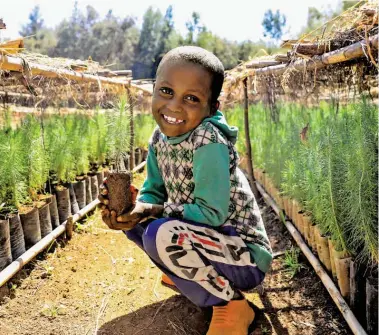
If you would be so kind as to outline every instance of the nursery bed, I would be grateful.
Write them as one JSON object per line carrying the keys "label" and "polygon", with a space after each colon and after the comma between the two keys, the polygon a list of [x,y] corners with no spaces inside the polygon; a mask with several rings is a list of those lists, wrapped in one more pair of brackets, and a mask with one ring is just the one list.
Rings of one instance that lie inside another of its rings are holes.
{"label": "nursery bed", "polygon": [[[123,233],[109,230],[101,221],[99,213],[94,213],[83,226],[79,226],[79,231],[67,245],[60,244],[55,250],[39,258],[12,280],[0,306],[0,328],[3,335],[50,334],[99,334],[155,335],[160,334],[179,334],[198,335],[206,332],[211,314],[209,310],[201,310],[173,291],[159,284],[160,272],[138,248],[126,239]],[[261,309],[256,330],[251,334],[350,334],[348,327],[315,273],[300,255],[300,261],[304,267],[291,281],[283,263],[285,255],[280,255],[273,261],[273,266],[262,287],[248,294],[248,298]],[[261,207],[267,229],[274,251],[279,254],[295,244],[284,227],[274,213],[262,202]]]}

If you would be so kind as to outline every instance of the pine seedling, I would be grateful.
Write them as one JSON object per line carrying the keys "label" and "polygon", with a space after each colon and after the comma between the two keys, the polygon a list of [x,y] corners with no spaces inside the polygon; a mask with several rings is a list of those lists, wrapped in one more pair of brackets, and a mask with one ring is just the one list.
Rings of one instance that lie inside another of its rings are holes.
{"label": "pine seedling", "polygon": [[33,201],[37,199],[37,193],[44,188],[44,184],[48,178],[48,171],[49,163],[48,156],[43,144],[43,138],[41,132],[42,130],[40,124],[34,115],[28,114],[23,122],[22,129],[22,134],[24,138],[24,150],[26,154],[28,172],[27,173],[27,180],[29,195]]}
{"label": "pine seedling", "polygon": [[[26,178],[27,170],[27,166],[26,157],[24,149],[24,139],[20,130],[12,130],[10,118],[6,116],[4,125],[0,132],[0,193],[1,203],[5,202],[6,203],[5,207],[17,207],[27,199],[27,182]],[[5,114],[9,116],[10,110]]]}

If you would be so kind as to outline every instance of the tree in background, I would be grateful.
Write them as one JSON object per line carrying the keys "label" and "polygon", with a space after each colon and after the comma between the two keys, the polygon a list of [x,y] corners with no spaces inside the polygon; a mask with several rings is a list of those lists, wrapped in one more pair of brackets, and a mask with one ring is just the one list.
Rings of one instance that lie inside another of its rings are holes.
{"label": "tree in background", "polygon": [[88,52],[92,59],[99,61],[104,65],[108,65],[113,69],[128,69],[133,66],[135,59],[135,50],[137,46],[139,38],[139,31],[135,24],[134,18],[130,17],[126,17],[121,19],[113,15],[113,14],[110,10],[105,19],[100,21],[95,22],[92,26],[92,32],[91,37],[88,42]]}
{"label": "tree in background", "polygon": [[78,9],[78,1],[75,1],[73,12],[69,20],[63,20],[58,26],[56,31],[58,42],[55,51],[53,55],[77,59],[84,58],[85,60],[89,56],[87,47],[88,41],[91,36],[91,27],[97,18],[96,11],[90,6],[87,7],[87,15],[85,15]]}
{"label": "tree in background", "polygon": [[76,59],[86,59],[90,58],[112,69],[133,69],[133,78],[154,78],[158,64],[166,52],[180,45],[197,45],[210,51],[220,58],[226,69],[231,69],[241,62],[261,53],[264,48],[270,53],[277,50],[273,47],[262,41],[256,43],[249,41],[239,43],[222,38],[212,33],[201,21],[199,13],[193,12],[190,20],[186,23],[187,33],[183,36],[175,29],[173,7],[169,6],[164,15],[158,10],[149,7],[144,15],[141,30],[136,26],[135,18],[129,16],[123,17],[117,17],[110,9],[103,19],[93,6],[87,6],[85,12],[81,11],[76,0],[71,17],[61,21],[55,29],[49,29],[45,27],[38,5],[34,8],[29,17],[29,22],[22,29],[21,35],[26,36],[32,35],[34,36],[25,40],[26,46],[29,51],[38,52],[51,56],[64,57]]}
{"label": "tree in background", "polygon": [[353,6],[357,5],[359,3],[361,4],[358,6],[363,6],[364,4],[365,3],[361,0],[345,0],[343,1],[342,2],[342,6],[341,11],[345,11]]}
{"label": "tree in background", "polygon": [[138,78],[151,78],[153,73],[153,69],[155,61],[159,46],[159,42],[162,36],[163,20],[163,16],[159,9],[155,10],[150,6],[144,15],[142,28],[137,47],[136,52],[136,60],[133,66],[133,74]]}
{"label": "tree in background", "polygon": [[24,41],[26,49],[32,52],[37,52],[45,54],[49,54],[56,44],[56,40],[54,32],[52,29],[49,29],[44,26],[44,21],[41,15],[39,6],[35,6],[29,15],[29,22],[25,25],[23,25],[21,31],[19,32],[21,36],[25,37]]}
{"label": "tree in background", "polygon": [[154,64],[153,68],[152,77],[154,77],[159,64],[164,55],[170,50],[180,45],[183,45],[183,40],[182,36],[175,31],[173,17],[173,8],[171,4],[167,9],[164,18],[163,16],[163,21],[161,33],[161,36],[154,59]]}
{"label": "tree in background", "polygon": [[263,33],[265,37],[269,37],[277,41],[282,37],[283,33],[283,29],[286,23],[286,18],[284,14],[281,14],[279,10],[278,10],[274,13],[270,8],[269,10],[265,12],[264,17],[262,23],[264,29],[264,33]]}
{"label": "tree in background", "polygon": [[200,25],[200,14],[197,12],[193,12],[192,15],[192,19],[186,22],[186,25],[188,32],[186,40],[186,44],[190,45],[194,45],[195,43],[196,35],[202,31],[204,31],[205,27]]}

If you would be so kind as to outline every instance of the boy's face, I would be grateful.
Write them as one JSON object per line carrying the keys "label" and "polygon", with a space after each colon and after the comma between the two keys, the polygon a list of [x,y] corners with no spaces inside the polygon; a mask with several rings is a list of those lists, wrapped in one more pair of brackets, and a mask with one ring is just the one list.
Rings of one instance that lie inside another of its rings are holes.
{"label": "boy's face", "polygon": [[153,95],[152,106],[153,115],[161,130],[165,135],[171,137],[181,135],[197,127],[202,121],[206,117],[210,115],[210,108],[211,86],[212,79],[210,74],[199,65],[187,62],[182,62],[174,64],[164,64],[156,81]]}

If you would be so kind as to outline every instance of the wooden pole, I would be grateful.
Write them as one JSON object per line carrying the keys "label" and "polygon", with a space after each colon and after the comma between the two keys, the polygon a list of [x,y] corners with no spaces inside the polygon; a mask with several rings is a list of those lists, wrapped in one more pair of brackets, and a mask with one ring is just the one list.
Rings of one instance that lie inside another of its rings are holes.
{"label": "wooden pole", "polygon": [[149,93],[151,96],[151,92],[148,90],[131,83],[130,79],[124,80],[103,77],[97,75],[87,74],[71,70],[59,68],[55,68],[51,66],[44,65],[31,62],[26,63],[22,58],[5,55],[0,55],[0,70],[4,70],[21,72],[25,72],[26,69],[31,72],[31,75],[34,76],[40,75],[44,77],[51,78],[64,78],[69,80],[73,80],[79,82],[92,82],[100,84],[107,84],[119,86],[122,89],[126,87],[130,87],[139,90]]}
{"label": "wooden pole", "polygon": [[250,69],[257,68],[262,68],[275,65],[279,65],[283,63],[281,61],[273,60],[262,60],[260,61],[254,61],[246,65],[246,68]]}
{"label": "wooden pole", "polygon": [[247,79],[246,77],[243,81],[244,95],[244,121],[245,139],[247,154],[247,162],[248,176],[252,190],[256,200],[260,199],[260,195],[256,187],[254,174],[253,171],[253,166],[252,151],[251,146],[249,129],[248,102]]}
{"label": "wooden pole", "polygon": [[[62,223],[50,233],[35,244],[3,270],[0,273],[0,287],[4,284],[25,265],[31,261],[34,257],[46,248],[59,236],[66,231],[67,220]],[[80,219],[86,216],[86,214],[93,210],[99,204],[99,200],[96,199],[81,210],[76,214],[72,216],[73,222],[76,222]]]}
{"label": "wooden pole", "polygon": [[[315,257],[302,238],[300,234],[292,224],[290,221],[284,221],[285,225],[288,230],[306,257],[312,266],[319,277],[348,324],[354,335],[368,335],[358,321],[346,302],[341,295],[338,289],[332,280],[322,266],[318,259]],[[262,195],[267,204],[271,206],[278,216],[279,214],[280,210],[276,205],[269,195],[265,192],[262,186],[257,182],[257,187],[259,191]]]}
{"label": "wooden pole", "polygon": [[[252,69],[248,75],[267,75],[271,74],[275,75],[279,75],[283,74],[287,70],[297,70],[301,71],[308,70],[312,70],[325,67],[328,65],[339,63],[364,56],[367,51],[367,46],[366,39],[348,46],[325,54],[321,56],[315,56],[310,59],[302,59],[295,61],[292,65],[285,64],[270,66],[258,69],[253,70]],[[371,48],[378,49],[378,34],[370,37],[368,41]]]}
{"label": "wooden pole", "polygon": [[127,88],[127,92],[129,105],[130,116],[129,114],[130,120],[130,129],[129,127],[130,134],[130,144],[129,148],[130,152],[130,170],[133,170],[135,165],[135,161],[134,142],[134,105],[134,99],[131,93],[129,88]]}

